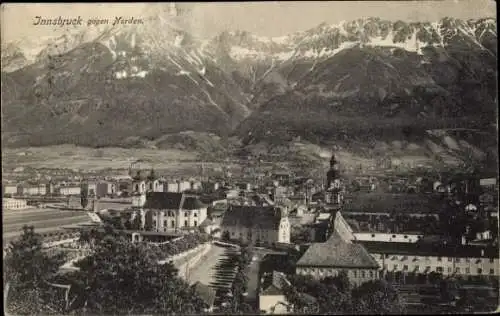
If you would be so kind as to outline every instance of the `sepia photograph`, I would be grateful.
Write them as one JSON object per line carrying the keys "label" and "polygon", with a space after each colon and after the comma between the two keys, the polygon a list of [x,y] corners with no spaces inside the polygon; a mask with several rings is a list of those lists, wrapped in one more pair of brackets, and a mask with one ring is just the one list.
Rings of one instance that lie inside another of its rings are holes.
{"label": "sepia photograph", "polygon": [[497,31],[496,2],[492,0],[379,1],[269,1],[129,3],[1,3],[0,19],[1,41],[1,122],[3,289],[4,315],[26,315],[355,315],[488,314],[500,311]]}

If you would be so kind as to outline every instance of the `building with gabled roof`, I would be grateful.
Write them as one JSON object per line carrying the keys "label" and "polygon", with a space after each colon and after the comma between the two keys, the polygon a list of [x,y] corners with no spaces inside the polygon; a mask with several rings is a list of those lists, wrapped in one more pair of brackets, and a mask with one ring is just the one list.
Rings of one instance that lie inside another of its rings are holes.
{"label": "building with gabled roof", "polygon": [[259,310],[264,311],[270,314],[285,314],[289,312],[290,306],[286,299],[285,294],[285,285],[292,285],[287,279],[283,272],[272,271],[270,280],[264,280],[262,288],[259,294]]}
{"label": "building with gabled roof", "polygon": [[378,271],[379,265],[366,250],[363,246],[356,244],[344,239],[335,231],[326,242],[320,243],[313,243],[299,260],[296,265],[296,274],[309,275],[319,279],[331,276],[336,276],[342,271],[346,271],[351,283],[358,285],[368,281],[378,279],[379,275]]}
{"label": "building with gabled roof", "polygon": [[201,223],[207,219],[207,206],[199,200],[198,196],[184,193],[164,192],[150,192],[145,195],[145,201],[142,207],[140,207],[142,218],[143,227],[148,230],[161,231],[196,230]]}
{"label": "building with gabled roof", "polygon": [[291,226],[287,214],[280,209],[273,206],[248,206],[230,205],[228,209],[225,213],[221,225],[221,229],[223,233],[227,231],[231,239],[236,239],[251,243],[259,244],[290,243],[290,232]]}

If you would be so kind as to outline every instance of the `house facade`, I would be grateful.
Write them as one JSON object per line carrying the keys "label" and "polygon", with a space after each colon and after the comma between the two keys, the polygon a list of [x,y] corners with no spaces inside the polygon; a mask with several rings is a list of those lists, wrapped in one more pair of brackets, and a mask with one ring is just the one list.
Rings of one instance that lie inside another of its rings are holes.
{"label": "house facade", "polygon": [[17,210],[24,209],[28,208],[26,200],[9,198],[3,198],[2,201],[2,209],[5,210]]}
{"label": "house facade", "polygon": [[221,224],[221,228],[223,236],[226,231],[229,235],[230,239],[236,240],[240,240],[244,242],[258,244],[266,244],[270,245],[278,243],[290,243],[290,234],[291,226],[287,214],[280,209],[270,206],[266,207],[258,206],[246,206],[230,205],[228,209],[225,213]]}
{"label": "house facade", "polygon": [[80,195],[81,193],[81,187],[79,186],[74,185],[70,185],[68,186],[63,186],[59,187],[59,194],[66,196],[76,195]]}
{"label": "house facade", "polygon": [[19,185],[17,188],[17,194],[20,195],[46,195],[47,189],[45,185],[41,184],[37,185]]}
{"label": "house facade", "polygon": [[163,192],[151,192],[139,196],[146,199],[139,201],[136,207],[140,209],[142,224],[143,228],[161,232],[198,229],[199,225],[207,218],[207,206],[200,202],[197,196],[183,193]]}
{"label": "house facade", "polygon": [[379,264],[383,273],[389,272],[424,273],[437,272],[446,276],[457,275],[461,275],[465,277],[474,276],[500,276],[498,249],[493,247],[486,248],[468,245],[452,246],[443,245],[439,246],[421,245],[414,243],[376,242],[370,240],[365,242],[359,242],[367,250]]}
{"label": "house facade", "polygon": [[7,185],[2,185],[3,196],[4,195],[6,194],[13,195],[17,194],[17,185],[11,184],[5,184]]}

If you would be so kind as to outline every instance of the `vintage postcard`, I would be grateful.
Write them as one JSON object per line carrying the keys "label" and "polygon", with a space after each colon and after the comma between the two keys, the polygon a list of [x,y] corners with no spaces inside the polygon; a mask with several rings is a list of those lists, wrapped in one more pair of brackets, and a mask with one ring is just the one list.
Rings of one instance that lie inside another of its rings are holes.
{"label": "vintage postcard", "polygon": [[491,0],[445,0],[441,1],[313,1],[146,3],[4,3],[1,7],[1,119],[4,310],[7,315],[57,314],[119,315],[276,314],[452,314],[499,311],[498,187],[498,95],[496,2]]}

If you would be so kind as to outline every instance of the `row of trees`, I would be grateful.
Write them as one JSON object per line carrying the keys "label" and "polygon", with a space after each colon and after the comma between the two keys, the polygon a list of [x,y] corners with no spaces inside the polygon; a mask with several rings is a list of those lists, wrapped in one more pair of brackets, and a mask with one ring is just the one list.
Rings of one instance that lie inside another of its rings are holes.
{"label": "row of trees", "polygon": [[291,285],[285,285],[285,296],[287,300],[291,305],[294,313],[303,314],[398,314],[404,313],[404,307],[400,299],[398,292],[386,282],[382,280],[372,281],[367,282],[358,287],[353,288],[345,272],[341,272],[337,277],[328,277],[320,281],[315,279],[310,276],[294,275],[290,276]]}
{"label": "row of trees", "polygon": [[245,298],[247,294],[248,286],[248,267],[252,261],[253,253],[251,249],[248,245],[242,245],[240,249],[240,255],[233,258],[236,262],[237,271],[232,284],[229,305],[225,307],[221,312],[229,314],[234,314],[253,313],[254,311],[252,307],[246,302]]}
{"label": "row of trees", "polygon": [[[197,234],[187,234],[178,239],[173,240],[167,243],[155,245],[143,245],[148,248],[162,258],[170,257],[184,252],[194,248],[206,242],[210,241],[210,235],[199,233]],[[80,235],[79,242],[83,244],[94,244],[96,240],[100,240],[104,236],[112,234],[126,238],[125,235],[116,231],[113,226],[106,225],[104,230],[101,230],[93,228],[89,230],[81,230]]]}
{"label": "row of trees", "polygon": [[[42,251],[40,235],[34,233],[33,228],[25,227],[20,240],[12,243],[11,251],[7,254],[3,264],[6,274],[5,293],[4,300],[8,313],[19,315],[38,314],[66,314],[71,312],[95,314],[136,314],[140,313],[171,314],[201,314],[205,306],[202,300],[188,284],[178,277],[176,268],[170,262],[160,266],[158,253],[141,243],[133,243],[111,230],[94,233],[92,240],[92,254],[75,264],[80,270],[61,276],[56,273],[64,258],[60,256],[51,257]],[[64,293],[57,289],[61,287],[68,290]]]}

